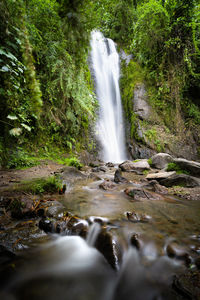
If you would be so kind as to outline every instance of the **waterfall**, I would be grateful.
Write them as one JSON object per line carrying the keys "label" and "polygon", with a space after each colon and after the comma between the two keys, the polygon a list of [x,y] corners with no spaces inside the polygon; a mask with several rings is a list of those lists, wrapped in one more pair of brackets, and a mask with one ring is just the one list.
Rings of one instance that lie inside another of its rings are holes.
{"label": "waterfall", "polygon": [[99,118],[96,125],[97,138],[98,138],[102,147],[102,159],[107,162],[109,161],[119,163],[125,160],[126,156],[123,120],[122,109],[119,85],[120,68],[119,65],[119,57],[114,43],[111,39],[105,38],[99,31],[93,31],[91,41],[91,52],[92,68],[95,81],[96,93],[99,104]]}

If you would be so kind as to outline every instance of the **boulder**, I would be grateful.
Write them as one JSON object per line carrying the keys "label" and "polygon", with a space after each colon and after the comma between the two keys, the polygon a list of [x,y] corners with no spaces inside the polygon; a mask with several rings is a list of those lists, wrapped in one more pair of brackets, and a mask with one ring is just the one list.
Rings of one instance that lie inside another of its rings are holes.
{"label": "boulder", "polygon": [[182,158],[176,158],[178,159],[174,159],[173,162],[180,167],[180,169],[188,171],[191,175],[200,177],[200,163],[194,161],[190,161]]}
{"label": "boulder", "polygon": [[111,182],[113,181],[108,180],[104,180],[99,186],[99,188],[103,189],[104,190],[111,190],[116,187],[115,183]]}
{"label": "boulder", "polygon": [[169,154],[165,153],[157,153],[159,154],[155,154],[151,159],[152,159],[152,167],[159,169],[161,169],[165,168],[168,163],[173,162],[173,159]]}
{"label": "boulder", "polygon": [[165,187],[160,185],[156,180],[153,180],[149,182],[149,186],[146,188],[149,188],[154,192],[162,194],[168,194],[168,189]]}
{"label": "boulder", "polygon": [[126,183],[129,181],[127,179],[122,176],[122,171],[119,169],[118,168],[115,172],[114,177],[114,182],[117,183]]}
{"label": "boulder", "polygon": [[149,200],[149,199],[152,200],[159,200],[161,199],[159,195],[154,194],[141,188],[126,188],[124,192],[129,196],[132,198],[136,201]]}
{"label": "boulder", "polygon": [[151,180],[155,180],[159,181],[163,179],[165,179],[171,176],[176,174],[176,172],[174,171],[170,171],[172,172],[161,172],[148,174],[146,177],[146,179]]}
{"label": "boulder", "polygon": [[79,180],[87,178],[87,176],[80,172],[77,168],[69,166],[63,168],[61,173],[60,176],[61,180],[65,181],[66,182],[73,183]]}
{"label": "boulder", "polygon": [[200,179],[184,174],[176,174],[164,179],[163,179],[159,182],[160,184],[165,186],[168,187],[177,186],[181,186],[190,188],[200,186]]}
{"label": "boulder", "polygon": [[150,167],[148,162],[147,159],[142,159],[134,162],[132,161],[126,161],[119,165],[119,167],[122,171],[129,172],[142,172],[146,170],[150,170]]}

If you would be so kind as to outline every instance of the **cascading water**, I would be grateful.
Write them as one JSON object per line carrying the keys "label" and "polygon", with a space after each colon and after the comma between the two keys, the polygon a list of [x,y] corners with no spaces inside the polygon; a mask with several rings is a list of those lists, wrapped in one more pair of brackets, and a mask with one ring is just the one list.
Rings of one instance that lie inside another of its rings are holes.
{"label": "cascading water", "polygon": [[91,51],[92,69],[94,73],[96,88],[96,93],[100,108],[99,115],[99,119],[97,123],[97,135],[102,147],[102,159],[107,162],[109,161],[119,163],[125,160],[126,156],[123,120],[122,109],[119,85],[119,78],[120,74],[119,63],[119,57],[114,42],[110,39],[105,38],[99,31],[93,31],[91,41]]}

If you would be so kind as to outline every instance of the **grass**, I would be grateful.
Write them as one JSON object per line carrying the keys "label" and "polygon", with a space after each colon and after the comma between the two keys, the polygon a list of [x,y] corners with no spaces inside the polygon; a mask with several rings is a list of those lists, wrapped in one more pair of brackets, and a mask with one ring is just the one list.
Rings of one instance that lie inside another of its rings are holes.
{"label": "grass", "polygon": [[62,189],[62,181],[56,176],[50,176],[52,177],[36,179],[26,181],[22,181],[21,183],[15,185],[13,188],[14,191],[22,191],[33,194],[53,193],[55,193]]}

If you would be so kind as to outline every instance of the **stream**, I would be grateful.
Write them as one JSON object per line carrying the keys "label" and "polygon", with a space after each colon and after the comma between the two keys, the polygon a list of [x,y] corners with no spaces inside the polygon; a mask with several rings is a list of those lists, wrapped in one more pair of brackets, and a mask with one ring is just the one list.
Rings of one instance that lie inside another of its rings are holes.
{"label": "stream", "polygon": [[[186,292],[186,298],[178,296],[171,288],[172,282],[175,274],[183,273],[189,268],[194,268],[195,253],[193,249],[200,246],[199,227],[200,229],[199,209],[200,205],[199,201],[187,201],[167,195],[158,195],[162,198],[153,200],[135,201],[124,193],[125,188],[141,185],[141,176],[133,173],[124,173],[130,183],[119,183],[111,190],[103,190],[99,186],[103,182],[113,178],[116,168],[112,167],[106,172],[92,172],[94,179],[89,176],[82,180],[78,180],[70,186],[64,195],[55,196],[57,200],[64,205],[63,211],[67,211],[81,219],[77,223],[87,224],[88,232],[85,238],[78,236],[78,232],[66,230],[60,234],[52,233],[42,236],[35,236],[24,242],[27,246],[28,250],[18,251],[17,257],[12,259],[10,264],[6,266],[2,276],[1,270],[1,299],[8,300],[64,299],[83,300],[97,299],[105,300],[138,299],[144,300],[153,299],[194,299]],[[137,222],[127,219],[126,211],[150,216],[149,222]],[[170,258],[165,248],[171,243],[176,243],[178,248],[177,253],[181,251],[185,253]],[[110,235],[110,240],[100,238],[98,247],[95,241],[101,236],[102,232]],[[115,262],[111,260],[108,252],[112,252]],[[185,258],[190,258],[187,266]]]}

